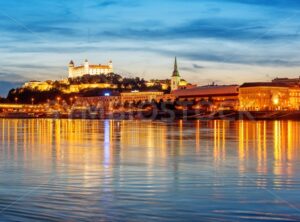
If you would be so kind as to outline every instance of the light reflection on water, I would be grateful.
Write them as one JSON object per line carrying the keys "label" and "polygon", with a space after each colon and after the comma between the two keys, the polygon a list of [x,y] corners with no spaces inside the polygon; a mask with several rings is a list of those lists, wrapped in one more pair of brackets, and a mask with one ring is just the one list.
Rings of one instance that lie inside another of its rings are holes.
{"label": "light reflection on water", "polygon": [[108,121],[72,120],[14,120],[0,119],[0,221],[38,221],[42,220],[59,221],[144,221],[151,220],[170,221],[183,220],[226,221],[231,220],[252,221],[300,221],[300,122],[285,121],[259,122],[238,121],[234,122],[222,121],[214,121],[204,122],[200,121],[188,122],[181,121],[170,123],[143,121]]}

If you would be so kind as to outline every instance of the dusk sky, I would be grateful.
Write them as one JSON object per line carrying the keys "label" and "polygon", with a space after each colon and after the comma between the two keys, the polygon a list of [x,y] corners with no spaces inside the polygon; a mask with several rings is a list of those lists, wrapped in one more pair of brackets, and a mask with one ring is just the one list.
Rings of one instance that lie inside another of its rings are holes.
{"label": "dusk sky", "polygon": [[115,72],[129,76],[139,76],[146,79],[159,78],[164,79],[170,77],[173,68],[174,56],[178,57],[179,69],[183,78],[191,82],[203,85],[214,81],[221,84],[241,83],[247,81],[262,81],[269,80],[275,77],[300,77],[300,0],[294,0],[138,0],[13,0],[7,1],[1,0],[0,5],[0,42],[1,54],[0,87],[12,86],[5,82],[21,82],[29,80],[36,80],[59,79],[67,77],[67,65],[72,58],[77,66],[87,58],[92,63],[106,63],[109,59],[113,60]]}

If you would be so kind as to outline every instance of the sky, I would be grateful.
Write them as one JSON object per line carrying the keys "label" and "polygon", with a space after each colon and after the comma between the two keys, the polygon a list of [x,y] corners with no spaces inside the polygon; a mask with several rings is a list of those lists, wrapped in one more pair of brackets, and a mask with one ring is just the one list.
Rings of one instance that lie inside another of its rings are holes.
{"label": "sky", "polygon": [[218,84],[238,84],[251,81],[268,81],[276,77],[300,77],[300,0],[294,0],[8,0],[1,0],[0,5],[0,94],[5,93],[9,87],[31,80],[54,80],[68,77],[67,66],[70,60],[74,60],[75,65],[80,65],[86,59],[95,64],[106,63],[111,59],[114,64],[114,71],[128,77],[137,76],[147,79],[165,79],[171,77],[175,55],[178,57],[179,70],[182,77],[192,83],[203,85],[214,82]]}

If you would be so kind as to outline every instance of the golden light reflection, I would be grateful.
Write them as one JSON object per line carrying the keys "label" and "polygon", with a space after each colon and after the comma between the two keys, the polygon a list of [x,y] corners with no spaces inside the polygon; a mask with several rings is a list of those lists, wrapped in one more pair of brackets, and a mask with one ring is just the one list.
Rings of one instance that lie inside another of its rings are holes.
{"label": "golden light reflection", "polygon": [[[239,129],[238,133],[239,132],[238,136],[239,140],[239,160],[243,162],[245,159],[245,139],[244,134],[245,136],[245,130],[244,125],[245,125],[244,121],[241,121],[239,124]],[[242,164],[240,164],[240,166],[245,166]],[[240,169],[240,171],[243,171],[243,169]]]}
{"label": "golden light reflection", "polygon": [[[171,124],[152,121],[119,121],[107,120],[103,121],[83,120],[59,120],[41,119],[23,120],[1,119],[0,128],[1,132],[0,136],[2,148],[1,154],[7,158],[16,161],[23,157],[22,165],[30,164],[34,160],[39,162],[40,168],[47,167],[59,171],[75,172],[79,170],[84,171],[86,183],[91,182],[90,174],[95,171],[107,168],[108,175],[112,173],[111,167],[118,161],[144,161],[150,168],[155,167],[157,163],[165,166],[171,157],[188,156],[200,158],[210,158],[218,165],[230,161],[237,166],[237,171],[241,174],[254,170],[262,176],[272,173],[277,176],[283,175],[292,176],[296,170],[295,165],[290,163],[300,160],[300,122],[288,121],[238,121],[234,122],[224,121],[217,121],[206,122],[196,121],[191,124],[181,121]],[[266,186],[266,180],[257,181],[257,186]]]}
{"label": "golden light reflection", "polygon": [[201,137],[200,132],[201,125],[200,120],[197,120],[195,126],[196,130],[195,135],[195,139],[196,149],[197,153],[200,153],[200,135]]}
{"label": "golden light reflection", "polygon": [[225,161],[226,159],[226,137],[227,133],[226,133],[228,126],[228,122],[224,121],[219,121],[215,120],[214,123],[214,157],[215,161]]}
{"label": "golden light reflection", "polygon": [[267,174],[271,169],[275,175],[279,175],[286,174],[290,175],[294,173],[294,169],[290,168],[293,166],[287,162],[290,161],[294,161],[299,158],[300,136],[299,132],[300,126],[300,122],[286,121],[277,121],[263,122],[259,121],[255,122],[243,121],[239,121],[239,149],[240,171],[242,173],[247,169],[245,168],[247,161],[253,160],[257,161],[257,172],[260,174]]}

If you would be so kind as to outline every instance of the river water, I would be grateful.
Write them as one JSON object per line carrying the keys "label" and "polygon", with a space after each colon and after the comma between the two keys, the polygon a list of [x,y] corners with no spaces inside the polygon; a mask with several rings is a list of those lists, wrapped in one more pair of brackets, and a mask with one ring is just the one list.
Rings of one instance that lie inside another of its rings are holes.
{"label": "river water", "polygon": [[300,122],[286,121],[260,122],[237,121],[233,122],[225,121],[179,121],[170,123],[154,121],[70,120],[58,120],[36,119],[30,120],[0,119],[0,221],[154,221],[300,221]]}

